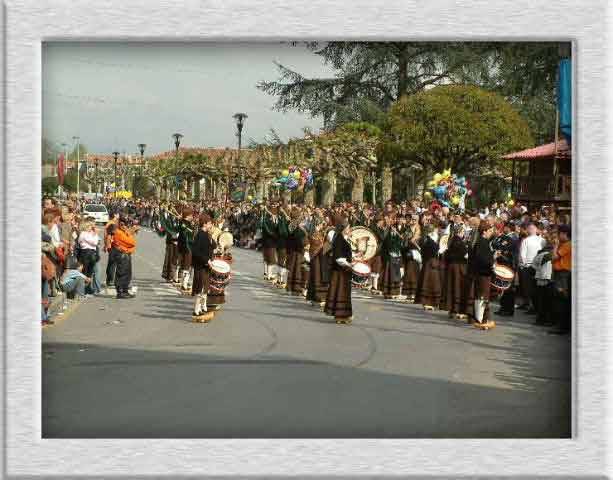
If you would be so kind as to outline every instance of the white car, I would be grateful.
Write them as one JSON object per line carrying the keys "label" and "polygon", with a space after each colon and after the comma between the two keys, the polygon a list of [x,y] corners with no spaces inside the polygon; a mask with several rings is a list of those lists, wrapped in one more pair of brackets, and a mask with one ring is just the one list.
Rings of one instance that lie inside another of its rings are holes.
{"label": "white car", "polygon": [[94,218],[96,223],[107,223],[109,220],[109,215],[106,206],[102,204],[86,204],[83,208],[83,212],[84,216],[89,216]]}

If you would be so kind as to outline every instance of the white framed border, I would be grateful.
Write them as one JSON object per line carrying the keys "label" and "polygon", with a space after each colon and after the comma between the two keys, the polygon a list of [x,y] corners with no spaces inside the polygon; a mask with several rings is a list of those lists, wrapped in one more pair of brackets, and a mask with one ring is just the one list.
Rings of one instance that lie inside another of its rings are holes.
{"label": "white framed border", "polygon": [[[606,128],[611,102],[611,63],[607,64],[611,22],[607,0],[497,0],[284,0],[143,0],[55,1],[15,0],[5,5],[4,92],[3,232],[2,241],[4,336],[4,475],[9,476],[142,476],[292,476],[364,475],[457,477],[464,476],[579,476],[612,476],[610,437],[612,422],[605,400],[611,389],[609,305],[611,274],[607,273],[610,208],[611,152]],[[40,224],[41,42],[55,40],[226,41],[291,40],[573,40],[575,112],[573,142],[575,253],[573,363],[573,439],[569,440],[240,440],[41,440],[41,384],[38,228]]]}

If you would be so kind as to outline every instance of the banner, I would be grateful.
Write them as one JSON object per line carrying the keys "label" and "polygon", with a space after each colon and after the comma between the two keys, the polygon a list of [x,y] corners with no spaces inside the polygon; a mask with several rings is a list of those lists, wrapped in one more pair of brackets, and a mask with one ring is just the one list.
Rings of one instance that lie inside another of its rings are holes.
{"label": "banner", "polygon": [[559,127],[562,134],[570,144],[571,140],[572,124],[572,65],[570,59],[562,59],[559,64],[558,93]]}
{"label": "banner", "polygon": [[64,155],[65,154],[62,153],[58,154],[57,169],[58,185],[63,185],[64,180],[64,176],[65,162]]}

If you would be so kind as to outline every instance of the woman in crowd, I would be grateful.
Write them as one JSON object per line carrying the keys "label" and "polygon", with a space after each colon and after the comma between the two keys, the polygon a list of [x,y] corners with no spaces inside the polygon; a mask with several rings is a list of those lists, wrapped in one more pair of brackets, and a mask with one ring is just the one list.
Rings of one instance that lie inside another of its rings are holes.
{"label": "woman in crowd", "polygon": [[[97,263],[100,259],[99,254],[99,248],[100,238],[96,232],[95,223],[90,220],[85,220],[80,227],[80,232],[78,238],[78,253],[77,257],[79,261],[83,266],[83,273],[86,277],[91,279],[95,273]],[[89,282],[85,290],[86,294],[97,294],[100,292],[95,290],[92,282]]]}
{"label": "woman in crowd", "polygon": [[440,267],[438,238],[438,234],[434,226],[428,223],[423,226],[422,230],[423,234],[420,247],[422,260],[422,267],[419,278],[417,289],[415,302],[423,305],[424,310],[433,310],[439,306],[441,295],[441,279],[439,269]]}

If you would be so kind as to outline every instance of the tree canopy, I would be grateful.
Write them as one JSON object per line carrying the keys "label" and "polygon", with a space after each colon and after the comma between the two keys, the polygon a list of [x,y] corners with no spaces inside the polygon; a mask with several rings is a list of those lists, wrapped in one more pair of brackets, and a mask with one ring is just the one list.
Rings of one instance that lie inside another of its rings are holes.
{"label": "tree canopy", "polygon": [[391,107],[386,128],[386,139],[380,147],[379,154],[387,162],[397,166],[410,162],[418,163],[427,171],[450,169],[455,173],[472,173],[483,167],[493,167],[503,154],[533,145],[533,140],[527,123],[511,105],[500,95],[472,86],[449,85],[436,87],[414,95],[403,97]]}

